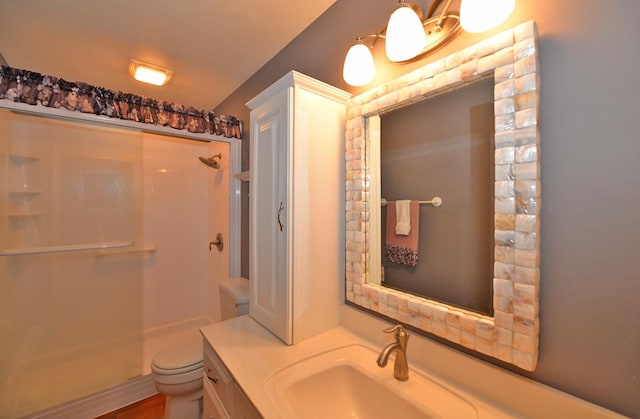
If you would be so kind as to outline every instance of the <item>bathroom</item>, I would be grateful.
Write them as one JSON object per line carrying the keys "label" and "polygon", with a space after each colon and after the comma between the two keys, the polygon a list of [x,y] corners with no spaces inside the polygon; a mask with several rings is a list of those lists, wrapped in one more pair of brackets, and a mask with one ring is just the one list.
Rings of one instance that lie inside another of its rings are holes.
{"label": "bathroom", "polygon": [[[522,22],[533,20],[538,24],[540,40],[542,171],[544,209],[542,227],[541,262],[540,356],[536,372],[524,372],[501,365],[497,367],[628,416],[638,416],[640,406],[636,396],[640,387],[638,357],[640,331],[637,325],[640,312],[635,300],[640,288],[635,261],[640,222],[636,209],[640,204],[637,182],[640,178],[636,162],[640,154],[640,147],[631,131],[636,118],[635,103],[639,93],[635,77],[640,65],[640,54],[634,42],[640,37],[635,19],[639,14],[637,2],[620,0],[606,3],[589,0],[549,1],[517,0],[515,12],[498,28],[482,35],[463,34],[450,44],[417,62],[380,66],[372,85],[377,85]],[[218,111],[248,122],[250,113],[244,104],[289,70],[295,69],[355,94],[369,89],[349,87],[340,77],[345,52],[357,35],[375,30],[384,24],[393,5],[388,1],[338,0],[297,38],[216,107]],[[246,189],[243,199],[242,255],[247,253]],[[11,65],[47,72],[39,65],[12,61],[0,43],[0,50]],[[355,318],[366,329],[372,323],[347,306],[347,320]],[[74,77],[111,87],[109,80],[94,79],[85,73]],[[240,273],[245,276],[249,270],[247,257],[243,257]],[[247,169],[248,149],[243,144],[243,169]],[[445,346],[433,354],[458,352]],[[190,104],[203,99],[195,98],[181,101]],[[487,397],[500,389],[486,389]],[[150,97],[162,97],[156,90]],[[424,10],[429,2],[419,3]],[[379,329],[367,332],[376,335]]]}

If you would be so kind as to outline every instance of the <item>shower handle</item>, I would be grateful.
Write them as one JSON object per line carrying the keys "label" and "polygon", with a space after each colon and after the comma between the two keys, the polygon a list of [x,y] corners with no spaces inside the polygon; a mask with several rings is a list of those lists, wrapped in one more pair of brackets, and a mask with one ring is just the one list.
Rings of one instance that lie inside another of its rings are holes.
{"label": "shower handle", "polygon": [[213,250],[212,249],[212,246],[216,246],[216,247],[218,251],[222,251],[224,247],[224,243],[222,234],[218,233],[216,237],[216,240],[209,243],[209,251]]}
{"label": "shower handle", "polygon": [[281,213],[284,208],[284,205],[282,201],[281,200],[280,205],[277,214],[277,220],[279,227],[280,231],[283,231],[283,224],[281,220]]}

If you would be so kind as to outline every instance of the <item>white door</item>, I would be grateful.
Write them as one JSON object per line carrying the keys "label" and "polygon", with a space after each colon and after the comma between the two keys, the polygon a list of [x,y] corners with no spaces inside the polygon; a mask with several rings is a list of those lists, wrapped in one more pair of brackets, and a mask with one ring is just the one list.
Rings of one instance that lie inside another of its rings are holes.
{"label": "white door", "polygon": [[251,173],[250,220],[251,224],[250,253],[250,276],[251,280],[250,307],[250,315],[277,336],[287,343],[292,344],[291,318],[289,257],[287,245],[291,228],[290,203],[288,197],[288,175],[289,171],[288,134],[289,117],[288,110],[288,100],[289,90],[280,92],[251,112]]}

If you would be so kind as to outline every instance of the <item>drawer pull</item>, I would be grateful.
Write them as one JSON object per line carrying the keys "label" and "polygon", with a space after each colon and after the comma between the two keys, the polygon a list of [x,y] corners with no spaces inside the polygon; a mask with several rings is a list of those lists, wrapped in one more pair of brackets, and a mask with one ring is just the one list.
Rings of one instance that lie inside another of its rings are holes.
{"label": "drawer pull", "polygon": [[217,377],[213,377],[209,374],[211,374],[213,370],[212,368],[207,368],[207,374],[206,374],[208,379],[212,381],[213,383],[217,384],[219,378]]}

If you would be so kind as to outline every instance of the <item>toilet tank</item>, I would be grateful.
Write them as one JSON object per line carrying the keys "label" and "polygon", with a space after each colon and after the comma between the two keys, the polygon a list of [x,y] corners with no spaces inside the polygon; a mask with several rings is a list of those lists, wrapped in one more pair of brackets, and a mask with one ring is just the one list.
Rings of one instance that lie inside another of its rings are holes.
{"label": "toilet tank", "polygon": [[223,281],[220,285],[221,318],[224,320],[246,314],[249,312],[249,280],[241,277],[239,278],[230,278]]}

